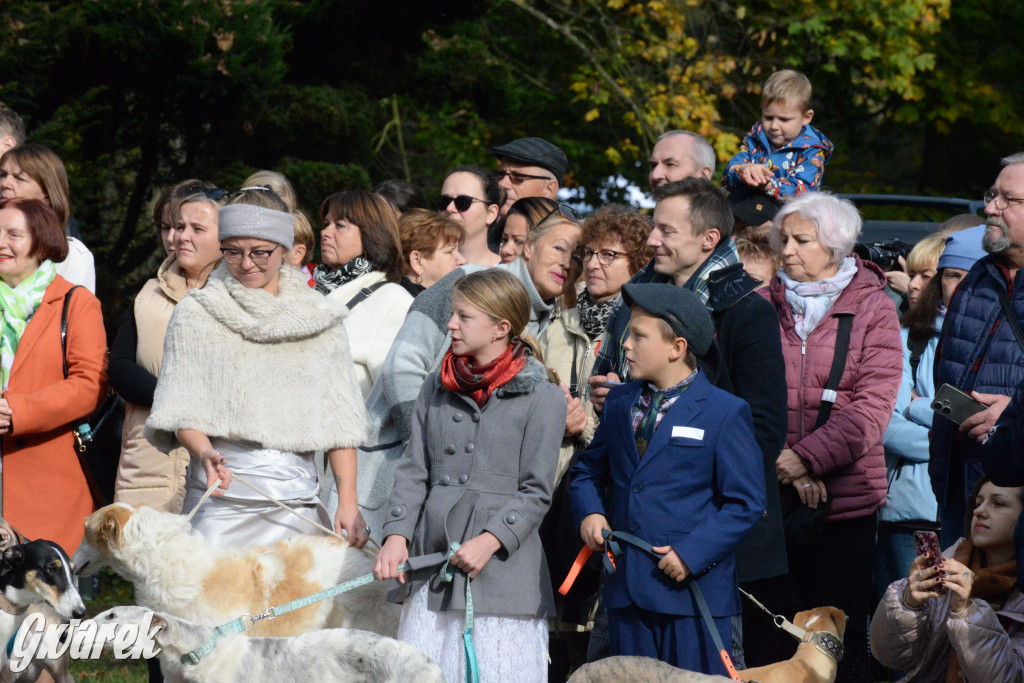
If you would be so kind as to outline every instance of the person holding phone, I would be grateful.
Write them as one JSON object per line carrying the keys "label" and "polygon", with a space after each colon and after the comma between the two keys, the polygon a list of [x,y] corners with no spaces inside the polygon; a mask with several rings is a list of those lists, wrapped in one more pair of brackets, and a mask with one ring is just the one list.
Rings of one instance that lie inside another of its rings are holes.
{"label": "person holding phone", "polygon": [[1024,596],[1016,585],[1016,563],[1013,536],[1015,524],[1024,507],[1024,488],[998,487],[984,475],[975,488],[972,513],[964,537],[945,551],[940,565],[929,566],[929,557],[923,554],[915,559],[906,578],[899,579],[889,586],[871,621],[871,650],[877,660],[890,668],[909,672],[901,681],[941,683],[952,680],[981,681],[1015,681],[1024,678]]}

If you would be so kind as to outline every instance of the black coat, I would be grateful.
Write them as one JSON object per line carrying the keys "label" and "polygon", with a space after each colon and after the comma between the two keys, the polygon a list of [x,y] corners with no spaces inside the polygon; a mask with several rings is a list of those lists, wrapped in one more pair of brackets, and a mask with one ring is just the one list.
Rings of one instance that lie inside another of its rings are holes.
{"label": "black coat", "polygon": [[747,582],[786,574],[788,570],[775,461],[785,444],[788,422],[786,381],[779,322],[773,306],[755,291],[761,283],[748,275],[739,263],[714,272],[709,277],[709,303],[716,330],[716,343],[722,359],[715,385],[743,399],[750,405],[754,426],[755,439],[763,454],[767,498],[766,513],[750,533],[737,547],[736,557],[739,582]]}

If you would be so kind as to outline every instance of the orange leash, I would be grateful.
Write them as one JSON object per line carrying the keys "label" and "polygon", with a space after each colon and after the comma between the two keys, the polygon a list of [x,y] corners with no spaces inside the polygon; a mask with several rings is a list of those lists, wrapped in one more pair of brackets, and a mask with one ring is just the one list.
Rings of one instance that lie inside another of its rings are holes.
{"label": "orange leash", "polygon": [[592,550],[585,544],[574,561],[565,579],[557,591],[564,596],[568,593],[583,567],[590,558]]}

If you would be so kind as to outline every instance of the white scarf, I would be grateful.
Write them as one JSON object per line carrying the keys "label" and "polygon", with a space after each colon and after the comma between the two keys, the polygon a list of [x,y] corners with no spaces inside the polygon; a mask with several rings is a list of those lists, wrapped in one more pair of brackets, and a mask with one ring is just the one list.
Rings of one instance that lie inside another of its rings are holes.
{"label": "white scarf", "polygon": [[836,274],[823,280],[812,282],[802,282],[793,280],[781,268],[778,275],[785,287],[785,298],[792,311],[795,322],[795,330],[801,339],[805,340],[831,308],[835,301],[850,283],[857,271],[855,259],[851,257],[843,259]]}

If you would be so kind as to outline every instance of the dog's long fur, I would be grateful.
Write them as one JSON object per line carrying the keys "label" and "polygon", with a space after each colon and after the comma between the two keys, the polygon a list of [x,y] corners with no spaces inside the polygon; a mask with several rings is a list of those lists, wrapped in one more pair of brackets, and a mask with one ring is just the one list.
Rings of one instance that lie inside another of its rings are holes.
{"label": "dog's long fur", "polygon": [[[137,509],[117,502],[92,514],[86,521],[85,536],[74,557],[77,572],[88,576],[106,565],[135,585],[136,599],[149,608],[215,628],[244,614],[259,615],[265,610],[333,586],[372,571],[371,557],[340,539],[321,536],[298,536],[271,546],[225,550],[212,549],[199,532],[194,532],[184,517],[143,507]],[[249,636],[291,636],[327,627],[360,628],[387,636],[395,636],[401,608],[385,601],[385,583],[375,582],[273,619],[260,620]]]}
{"label": "dog's long fur", "polygon": [[[729,678],[678,669],[656,659],[641,657],[617,656],[604,659],[584,665],[569,678],[569,683],[622,683],[626,681],[644,681],[648,683],[726,683]],[[763,683],[834,683],[837,667],[836,663],[809,643],[800,643],[794,657],[788,660],[737,672],[742,680]],[[823,607],[798,613],[794,619],[794,624],[809,631],[830,631],[841,639],[845,629],[846,620],[843,612],[833,607]]]}
{"label": "dog's long fur", "polygon": [[[238,681],[277,683],[288,681],[320,681],[444,683],[444,678],[438,666],[419,650],[398,641],[363,631],[348,629],[326,629],[288,638],[246,638],[236,634],[221,639],[213,650],[195,665],[183,664],[180,656],[203,645],[211,637],[212,629],[163,613],[155,613],[152,618],[162,671],[174,679],[195,683],[234,683]],[[98,624],[108,623],[144,625],[149,609],[134,606],[112,608],[94,617]]]}

